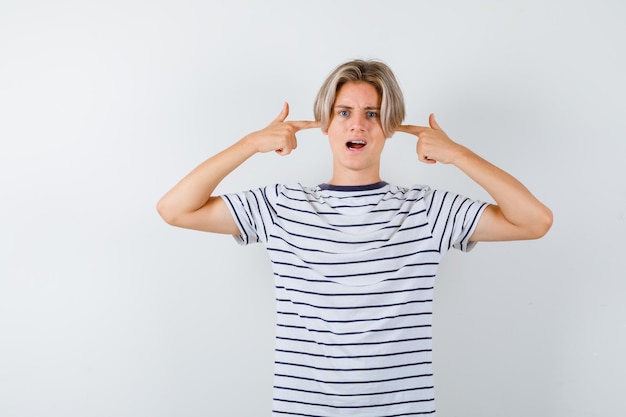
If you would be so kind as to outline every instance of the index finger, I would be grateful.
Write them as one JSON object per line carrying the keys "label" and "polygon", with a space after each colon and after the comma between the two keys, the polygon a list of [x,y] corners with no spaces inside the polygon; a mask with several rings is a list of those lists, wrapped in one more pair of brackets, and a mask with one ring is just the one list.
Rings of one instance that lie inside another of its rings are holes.
{"label": "index finger", "polygon": [[294,127],[298,130],[309,129],[314,128],[318,128],[322,125],[320,121],[288,121],[287,123]]}
{"label": "index finger", "polygon": [[402,132],[411,134],[418,135],[429,129],[428,127],[412,125],[400,125],[396,127],[395,131],[398,132]]}

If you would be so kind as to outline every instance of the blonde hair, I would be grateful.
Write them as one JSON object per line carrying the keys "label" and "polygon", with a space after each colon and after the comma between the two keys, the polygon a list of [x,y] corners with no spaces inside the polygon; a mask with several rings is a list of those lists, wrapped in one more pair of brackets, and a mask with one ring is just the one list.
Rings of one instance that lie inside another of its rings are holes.
{"label": "blonde hair", "polygon": [[405,116],[405,108],[403,95],[395,76],[389,67],[382,62],[375,60],[366,60],[356,59],[341,64],[332,71],[321,86],[314,103],[314,116],[316,121],[320,121],[322,131],[328,130],[337,93],[342,86],[349,82],[366,82],[375,87],[381,98],[381,109],[380,114],[382,129],[387,138],[392,136],[396,127],[401,124]]}

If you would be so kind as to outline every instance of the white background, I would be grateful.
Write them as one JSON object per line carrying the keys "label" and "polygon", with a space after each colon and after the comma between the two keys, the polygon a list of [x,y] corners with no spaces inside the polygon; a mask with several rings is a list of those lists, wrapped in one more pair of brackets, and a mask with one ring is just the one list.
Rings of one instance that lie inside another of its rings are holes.
{"label": "white background", "polygon": [[[269,262],[262,246],[238,247],[231,238],[168,227],[156,214],[155,202],[194,166],[251,131],[262,128],[277,115],[284,100],[292,105],[291,119],[311,119],[314,95],[331,68],[350,58],[379,58],[394,68],[406,95],[408,124],[425,124],[431,111],[450,136],[516,176],[553,210],[556,222],[547,236],[539,241],[481,244],[470,254],[450,253],[439,271],[435,307],[435,372],[440,416],[526,416],[626,416],[626,254],[625,140],[626,122],[626,3],[620,0],[566,1],[285,1],[52,1],[0,0],[0,417],[266,416],[270,414],[273,343],[273,287]],[[221,184],[218,192],[238,191],[273,182],[298,181],[310,186],[330,179],[330,155],[325,137],[318,130],[300,133],[299,148],[290,156],[256,155]],[[486,200],[490,198],[453,167],[417,163],[414,138],[399,133],[386,144],[382,178],[405,186],[421,182]]]}

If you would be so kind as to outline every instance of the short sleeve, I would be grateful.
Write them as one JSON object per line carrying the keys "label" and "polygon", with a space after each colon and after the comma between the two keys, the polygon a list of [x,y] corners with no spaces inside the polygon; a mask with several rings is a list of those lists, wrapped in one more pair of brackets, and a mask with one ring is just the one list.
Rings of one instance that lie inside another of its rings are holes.
{"label": "short sleeve", "polygon": [[276,200],[279,186],[275,185],[237,193],[225,194],[221,196],[227,205],[240,230],[240,234],[234,236],[235,240],[242,245],[261,242],[266,243],[269,237],[271,227],[275,223],[276,211]]}
{"label": "short sleeve", "polygon": [[484,202],[470,199],[466,197],[453,193],[439,190],[428,190],[424,197],[426,201],[428,220],[431,226],[431,234],[438,240],[439,250],[442,254],[452,248],[467,252],[474,248],[476,242],[469,241],[469,239],[476,227],[481,216],[488,204]]}

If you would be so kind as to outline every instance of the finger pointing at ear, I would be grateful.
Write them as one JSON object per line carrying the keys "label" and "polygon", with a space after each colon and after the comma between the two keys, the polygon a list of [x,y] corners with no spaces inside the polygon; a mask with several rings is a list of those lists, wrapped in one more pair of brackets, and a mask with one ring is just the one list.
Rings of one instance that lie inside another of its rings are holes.
{"label": "finger pointing at ear", "polygon": [[320,127],[320,121],[290,121],[286,120],[289,114],[289,104],[285,102],[280,112],[269,125],[262,129],[248,135],[248,138],[253,145],[257,152],[263,153],[273,151],[281,155],[287,155],[297,148],[297,141],[296,134],[299,130]]}
{"label": "finger pointing at ear", "polygon": [[397,132],[401,132],[416,135],[418,135],[428,129],[427,127],[412,125],[400,125],[396,127],[395,131]]}
{"label": "finger pointing at ear", "polygon": [[428,126],[406,125],[400,125],[394,131],[411,134],[417,136],[418,140],[416,146],[417,153],[421,162],[432,164],[439,162],[446,164],[454,162],[464,150],[462,146],[451,140],[436,121],[434,113],[431,113],[428,118]]}
{"label": "finger pointing at ear", "polygon": [[310,120],[302,121],[285,121],[289,114],[289,106],[288,102],[285,102],[282,109],[278,115],[273,121],[272,123],[284,123],[294,128],[294,133],[300,130],[306,129],[317,128],[321,126],[321,121],[308,121]]}
{"label": "finger pointing at ear", "polygon": [[322,125],[320,121],[310,121],[306,120],[308,121],[289,121],[284,123],[288,123],[292,126],[298,130],[309,129],[314,128],[318,128]]}

